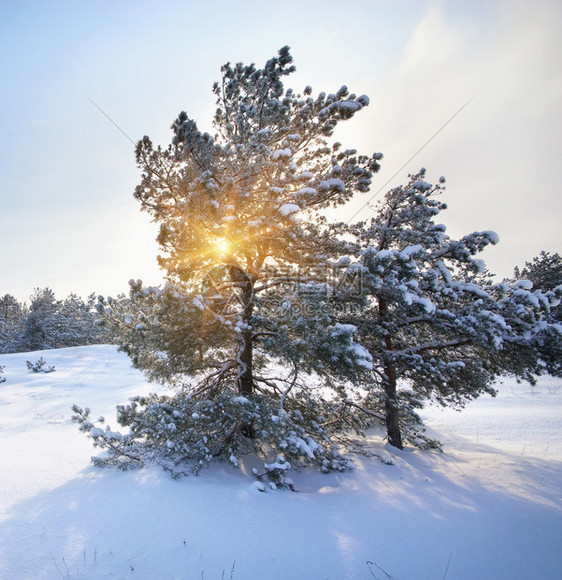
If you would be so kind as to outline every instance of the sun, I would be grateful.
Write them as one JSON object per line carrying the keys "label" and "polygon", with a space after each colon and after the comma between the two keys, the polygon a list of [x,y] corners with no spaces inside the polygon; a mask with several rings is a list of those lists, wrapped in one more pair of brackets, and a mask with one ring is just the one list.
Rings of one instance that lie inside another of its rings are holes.
{"label": "sun", "polygon": [[231,245],[228,239],[222,237],[215,242],[215,248],[217,252],[220,256],[223,256],[229,252],[231,248]]}

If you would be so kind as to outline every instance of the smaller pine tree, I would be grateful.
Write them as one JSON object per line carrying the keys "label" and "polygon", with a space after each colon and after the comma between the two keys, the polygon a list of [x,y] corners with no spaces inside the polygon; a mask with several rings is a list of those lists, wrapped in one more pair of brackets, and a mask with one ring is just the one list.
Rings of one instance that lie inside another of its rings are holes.
{"label": "smaller pine tree", "polygon": [[547,373],[562,377],[562,326],[550,323],[550,312],[560,301],[562,287],[532,290],[532,283],[522,282],[494,284],[482,260],[476,257],[485,247],[498,242],[497,234],[488,231],[471,233],[459,239],[448,237],[445,226],[435,221],[437,216],[448,207],[438,198],[444,186],[444,178],[437,185],[427,184],[424,170],[409,177],[407,183],[388,192],[379,207],[377,216],[369,223],[361,223],[349,228],[357,241],[355,249],[357,259],[348,267],[362,276],[361,316],[348,316],[344,321],[357,326],[362,343],[368,349],[374,364],[372,382],[361,408],[384,414],[389,443],[401,449],[405,439],[415,444],[432,444],[419,430],[421,422],[416,412],[426,401],[459,408],[483,393],[496,394],[492,383],[503,374],[534,383],[535,376]]}

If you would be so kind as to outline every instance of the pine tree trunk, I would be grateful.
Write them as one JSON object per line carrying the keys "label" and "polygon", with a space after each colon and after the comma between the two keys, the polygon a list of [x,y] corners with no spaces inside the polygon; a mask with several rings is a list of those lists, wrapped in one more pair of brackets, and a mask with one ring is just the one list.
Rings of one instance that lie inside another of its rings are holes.
{"label": "pine tree trunk", "polygon": [[[253,330],[251,327],[251,319],[253,308],[253,286],[250,280],[246,276],[246,282],[243,286],[242,295],[242,303],[243,307],[242,318],[244,325],[241,335],[242,343],[238,355],[239,372],[237,382],[238,392],[244,396],[252,395],[254,391],[253,366]],[[242,434],[247,437],[253,439],[255,438],[255,432],[251,423],[241,425],[240,428]]]}
{"label": "pine tree trunk", "polygon": [[243,306],[242,319],[244,326],[241,335],[242,344],[238,356],[239,369],[238,380],[238,390],[241,395],[251,395],[254,390],[253,367],[253,341],[252,339],[253,331],[251,327],[251,320],[253,309],[253,286],[251,281],[246,275],[246,279],[242,289],[242,308]]}
{"label": "pine tree trunk", "polygon": [[238,378],[238,390],[241,395],[251,395],[254,389],[253,380],[253,356],[252,333],[252,329],[246,329],[241,333],[242,345],[240,350],[238,359],[240,367]]}
{"label": "pine tree trunk", "polygon": [[[385,395],[385,415],[387,435],[389,444],[403,450],[403,446],[399,422],[399,409],[397,395],[397,376],[396,367],[390,358],[384,361],[384,369],[385,379],[384,383]],[[383,299],[379,297],[379,314],[382,319],[386,318],[388,311],[387,302]],[[385,349],[390,352],[393,348],[392,339],[390,335],[385,338]]]}
{"label": "pine tree trunk", "polygon": [[393,364],[389,362],[385,362],[384,369],[385,367],[385,413],[388,442],[393,446],[403,450],[403,446],[399,422],[399,412],[397,396],[396,381],[396,370]]}

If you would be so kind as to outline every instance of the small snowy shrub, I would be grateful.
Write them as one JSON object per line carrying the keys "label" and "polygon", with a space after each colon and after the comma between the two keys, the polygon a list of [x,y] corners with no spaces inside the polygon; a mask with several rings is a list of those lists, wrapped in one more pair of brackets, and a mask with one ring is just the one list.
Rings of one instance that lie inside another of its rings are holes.
{"label": "small snowy shrub", "polygon": [[34,363],[30,361],[26,361],[27,367],[29,371],[37,373],[49,373],[55,371],[55,366],[48,366],[45,360],[41,357],[39,360]]}
{"label": "small snowy shrub", "polygon": [[[6,381],[6,378],[1,376],[0,376],[0,383],[2,383]],[[5,367],[1,365],[0,366],[0,375],[3,375],[2,374]]]}
{"label": "small snowy shrub", "polygon": [[[294,485],[292,480],[287,476],[287,472],[291,467],[290,463],[286,461],[284,455],[278,455],[274,463],[265,463],[264,466],[265,471],[260,474],[256,468],[252,470],[255,476],[259,481],[266,477],[269,481],[269,485],[270,489],[276,489],[279,487],[285,487],[293,491],[294,491]],[[265,491],[265,486],[259,490],[261,491]]]}

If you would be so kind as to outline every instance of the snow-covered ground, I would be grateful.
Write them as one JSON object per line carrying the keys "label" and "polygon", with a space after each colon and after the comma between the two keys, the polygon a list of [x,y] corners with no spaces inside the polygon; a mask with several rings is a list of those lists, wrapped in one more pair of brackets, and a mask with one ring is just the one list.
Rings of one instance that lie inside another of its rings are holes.
{"label": "snow-covered ground", "polygon": [[[0,579],[5,580],[44,579],[232,579],[239,580],[440,579],[553,579],[562,577],[562,381],[545,377],[535,388],[506,381],[497,398],[480,398],[461,413],[431,408],[424,412],[428,428],[445,443],[444,452],[397,451],[385,445],[378,433],[370,435],[366,449],[395,461],[389,466],[369,456],[356,456],[357,470],[348,474],[293,473],[297,491],[258,492],[251,478],[229,465],[215,465],[197,477],[175,480],[155,469],[127,472],[93,468],[88,459],[97,451],[70,420],[72,403],[91,407],[93,416],[104,415],[113,427],[114,406],[135,394],[155,390],[113,346],[89,347],[0,356],[8,382],[0,384]],[[25,360],[35,361],[41,356],[57,370],[49,375],[28,372]]]}

